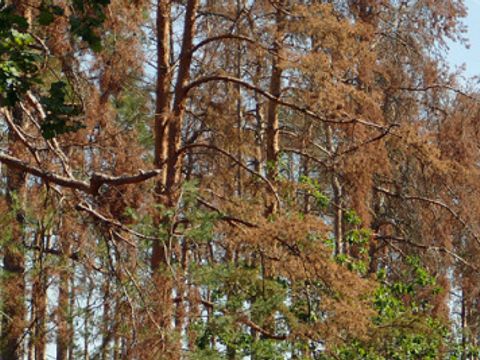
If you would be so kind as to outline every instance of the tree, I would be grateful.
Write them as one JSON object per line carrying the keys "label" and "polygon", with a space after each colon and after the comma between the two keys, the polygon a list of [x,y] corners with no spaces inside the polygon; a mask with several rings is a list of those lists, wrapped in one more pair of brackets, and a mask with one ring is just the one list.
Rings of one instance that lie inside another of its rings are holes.
{"label": "tree", "polygon": [[4,358],[43,358],[53,338],[56,342],[56,358],[143,359],[236,359],[247,357],[254,359],[434,359],[478,356],[477,268],[474,260],[478,251],[477,196],[477,109],[475,89],[463,88],[446,64],[443,50],[448,39],[462,41],[464,7],[462,1],[242,1],[172,1],[74,0],[0,4],[0,95],[3,136],[0,153],[4,174],[1,223],[7,227],[2,244],[4,275],[2,284],[3,318],[1,351]]}

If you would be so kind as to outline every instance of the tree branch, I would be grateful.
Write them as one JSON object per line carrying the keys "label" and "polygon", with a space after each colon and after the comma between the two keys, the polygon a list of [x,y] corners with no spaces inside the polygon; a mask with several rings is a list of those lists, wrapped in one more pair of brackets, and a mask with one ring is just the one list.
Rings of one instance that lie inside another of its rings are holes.
{"label": "tree branch", "polygon": [[105,184],[115,186],[134,184],[150,179],[160,174],[161,170],[157,169],[146,171],[141,171],[136,175],[130,175],[112,176],[100,173],[93,173],[90,182],[87,182],[72,178],[65,177],[39,168],[31,165],[15,157],[5,154],[0,153],[0,162],[10,167],[21,170],[52,183],[68,188],[79,190],[92,195],[96,195],[100,187]]}
{"label": "tree branch", "polygon": [[428,203],[440,207],[444,209],[452,215],[452,217],[456,219],[464,228],[468,230],[476,242],[480,245],[480,239],[478,235],[472,231],[464,219],[462,219],[460,215],[455,212],[451,207],[444,203],[440,201],[420,196],[412,195],[407,195],[393,192],[383,188],[379,187],[374,187],[374,189],[387,195],[407,200],[427,202]]}
{"label": "tree branch", "polygon": [[190,148],[201,147],[213,150],[220,153],[225,156],[229,158],[245,170],[256,176],[266,183],[271,191],[275,197],[278,207],[280,207],[281,203],[279,196],[276,191],[272,183],[264,176],[258,172],[249,168],[249,167],[239,160],[234,156],[226,151],[213,145],[207,144],[202,144],[191,144],[186,146],[179,150],[179,152],[184,152]]}
{"label": "tree branch", "polygon": [[184,88],[185,95],[193,89],[203,84],[214,81],[222,81],[234,83],[253,91],[278,104],[292,109],[325,123],[331,123],[341,125],[358,123],[373,128],[384,130],[385,126],[368,121],[356,118],[351,118],[348,114],[344,113],[342,115],[346,116],[349,120],[343,121],[331,120],[318,114],[307,107],[303,107],[293,103],[288,102],[252,84],[232,76],[226,75],[213,75],[209,76],[201,77],[193,81]]}
{"label": "tree branch", "polygon": [[192,48],[191,53],[192,54],[198,50],[200,48],[209,44],[209,43],[221,40],[231,39],[245,41],[250,43],[254,43],[257,42],[253,39],[245,36],[232,34],[221,34],[223,35],[214,36],[206,39],[202,41],[197,44]]}

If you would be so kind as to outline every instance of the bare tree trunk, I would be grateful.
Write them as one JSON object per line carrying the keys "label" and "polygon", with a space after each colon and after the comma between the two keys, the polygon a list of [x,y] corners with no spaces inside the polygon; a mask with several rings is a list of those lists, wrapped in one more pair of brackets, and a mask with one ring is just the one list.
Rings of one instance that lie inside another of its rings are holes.
{"label": "bare tree trunk", "polygon": [[[167,0],[158,0],[157,7],[157,16],[156,20],[157,34],[157,69],[156,92],[155,127],[155,166],[160,167],[167,158],[168,142],[168,120],[170,116],[170,102],[171,98],[170,94],[171,78],[170,52],[171,22],[170,16],[171,12],[171,2]],[[165,184],[166,171],[164,173],[160,184]]]}
{"label": "bare tree trunk", "polygon": [[[335,255],[343,254],[347,253],[346,243],[344,243],[343,238],[343,189],[338,176],[335,167],[332,172],[331,179],[331,184],[333,192],[334,220],[335,251]],[[330,152],[334,154],[335,150],[333,137],[333,133],[332,129],[330,125],[326,125],[325,127],[327,147]]]}
{"label": "bare tree trunk", "polygon": [[102,318],[103,327],[102,332],[101,359],[102,360],[109,360],[109,354],[110,344],[112,336],[112,332],[110,329],[110,324],[112,320],[110,315],[111,301],[110,280],[107,276],[104,283],[103,315]]}
{"label": "bare tree trunk", "polygon": [[[236,102],[236,111],[237,133],[238,148],[237,155],[237,159],[242,162],[242,122],[243,119],[242,108],[241,87],[240,84],[236,84],[235,88]],[[241,79],[242,75],[241,69],[242,61],[242,47],[241,43],[237,43],[237,46],[235,50],[235,75],[237,79]],[[242,170],[240,166],[237,166],[236,180],[237,186],[237,196],[242,196],[242,191],[243,186],[242,181]],[[242,7],[241,6],[241,2],[237,1],[236,15],[237,19],[240,16]]]}
{"label": "bare tree trunk", "polygon": [[69,312],[69,276],[66,270],[62,270],[60,274],[59,293],[57,313],[58,319],[58,325],[56,347],[56,360],[68,360],[69,328],[68,320]]}
{"label": "bare tree trunk", "polygon": [[[28,340],[26,354],[28,360],[35,360],[35,327],[32,326],[30,330]],[[34,302],[32,297],[30,304],[31,308],[30,309],[30,319],[35,319],[35,307]]]}
{"label": "bare tree trunk", "polygon": [[334,229],[336,248],[336,254],[347,254],[348,250],[347,245],[343,240],[343,190],[337,175],[334,172],[332,175],[332,183],[334,202],[335,209],[334,210]]}
{"label": "bare tree trunk", "polygon": [[[271,180],[276,180],[278,173],[279,138],[279,125],[278,110],[277,112],[278,105],[276,101],[273,100],[269,101],[267,116],[266,137],[267,147],[266,151],[267,171],[268,178]],[[278,66],[279,58],[278,60],[279,46],[278,42],[275,42],[273,49],[274,55],[272,66],[272,71],[270,83],[270,93],[276,97],[279,97],[281,93],[281,82],[282,70]]]}
{"label": "bare tree trunk", "polygon": [[92,312],[91,308],[93,292],[93,284],[90,278],[87,276],[84,280],[88,282],[88,290],[85,309],[83,329],[83,360],[90,360],[89,351],[91,334],[90,329],[90,323],[92,314],[90,313]]}
{"label": "bare tree trunk", "polygon": [[119,335],[115,331],[114,339],[113,358],[113,360],[120,360],[121,352],[121,339]]}
{"label": "bare tree trunk", "polygon": [[192,59],[193,40],[195,32],[195,21],[199,4],[199,0],[189,0],[186,7],[182,44],[179,67],[174,93],[173,115],[169,122],[168,143],[168,157],[167,166],[166,193],[169,200],[170,206],[174,204],[175,192],[179,184],[182,166],[182,161],[183,155],[179,154],[178,151],[181,145],[181,132],[183,125],[183,121],[186,97],[185,88],[190,78],[190,70]]}
{"label": "bare tree trunk", "polygon": [[[25,172],[12,168],[7,168],[7,200],[10,211],[13,217],[11,224],[11,237],[5,247],[3,260],[4,268],[6,275],[3,285],[4,290],[3,309],[2,330],[0,346],[0,350],[1,358],[14,360],[23,358],[23,351],[24,331],[26,311],[24,302],[25,290],[24,274],[25,270],[24,256],[22,247],[23,241],[23,212],[21,208],[22,190],[25,183]],[[12,129],[9,134],[9,147],[10,153],[15,154],[18,150],[18,139]],[[13,118],[17,126],[21,126],[24,122],[22,110],[16,106],[13,111]]]}
{"label": "bare tree trunk", "polygon": [[[157,186],[157,192],[163,194],[162,201],[167,208],[172,208],[176,202],[176,194],[180,181],[182,162],[182,156],[178,154],[181,143],[181,132],[183,125],[183,121],[185,101],[185,86],[189,80],[195,24],[199,0],[191,0],[187,3],[184,23],[183,36],[179,65],[174,92],[173,110],[170,112],[170,101],[169,97],[171,78],[170,54],[171,50],[170,43],[171,37],[170,20],[171,2],[159,0],[157,8],[157,43],[158,63],[155,141],[156,145],[155,154],[155,161],[157,166],[161,166],[166,160],[166,169],[160,182]],[[158,289],[157,310],[159,324],[162,330],[160,345],[160,350],[164,357],[180,358],[180,343],[170,345],[168,339],[173,309],[173,301],[172,297],[173,285],[170,277],[167,273],[170,255],[168,250],[160,243],[155,241],[151,261],[151,268],[154,274],[154,283]],[[168,225],[168,219],[158,219],[158,224]]]}
{"label": "bare tree trunk", "polygon": [[[262,172],[262,170],[264,159],[264,125],[265,127],[264,112],[263,105],[261,104],[259,95],[255,91],[254,95],[255,103],[255,170],[258,172]],[[259,86],[258,82],[260,81],[262,68],[260,60],[259,59],[255,67],[255,80],[254,82],[256,86]]]}
{"label": "bare tree trunk", "polygon": [[[279,137],[278,103],[274,100],[270,100],[268,104],[266,127],[266,150],[267,176],[270,181],[275,182],[278,176],[278,158],[280,150]],[[281,4],[277,4],[279,8],[276,9],[275,27],[274,42],[272,48],[272,66],[269,90],[272,95],[278,98],[281,94],[281,79],[283,71],[280,66],[280,54],[282,50],[283,34],[283,15],[280,8]],[[267,205],[267,213],[274,213],[276,210],[277,203],[273,201]]]}
{"label": "bare tree trunk", "polygon": [[177,334],[181,337],[185,321],[186,313],[185,303],[186,299],[186,280],[187,269],[189,261],[188,241],[186,238],[181,245],[179,250],[180,254],[179,255],[181,266],[181,270],[177,276],[178,282],[176,289],[178,300],[176,304],[175,317],[175,326]]}
{"label": "bare tree trunk", "polygon": [[76,297],[75,276],[75,264],[76,263],[72,262],[72,269],[71,273],[68,278],[70,283],[70,290],[68,294],[69,298],[68,297],[69,302],[68,313],[69,314],[68,319],[68,343],[67,347],[68,353],[68,359],[73,360],[74,358],[75,343],[74,332],[74,324],[75,302]]}
{"label": "bare tree trunk", "polygon": [[34,329],[35,339],[34,343],[35,355],[35,360],[44,360],[46,355],[46,334],[45,329],[46,319],[47,293],[47,274],[44,266],[44,252],[43,254],[45,236],[43,232],[41,232],[36,235],[36,245],[39,250],[35,263],[35,268],[38,269],[38,274],[34,280],[32,295],[34,314]]}
{"label": "bare tree trunk", "polygon": [[[167,173],[164,165],[167,160],[168,152],[169,124],[171,95],[170,97],[171,75],[171,23],[171,1],[167,0],[158,0],[157,5],[156,32],[157,30],[157,71],[156,94],[155,125],[154,133],[155,143],[155,167],[162,167],[162,175],[156,185],[156,189],[157,195],[163,194],[165,190],[166,178]],[[157,334],[150,336],[151,338],[158,336],[162,338],[160,344],[160,351],[164,352],[166,349],[166,344],[165,333],[168,331],[170,319],[170,297],[172,285],[170,277],[166,274],[168,261],[168,254],[163,244],[159,241],[154,241],[152,247],[152,253],[150,266],[153,274],[153,283],[157,291],[154,311],[157,322],[161,325],[164,330],[161,334]],[[156,226],[160,227],[165,222],[159,215],[156,219]],[[122,359],[125,358],[125,339],[122,339]],[[165,203],[165,200],[160,201]]]}
{"label": "bare tree trunk", "polygon": [[467,315],[467,303],[465,291],[466,290],[462,289],[461,306],[461,325],[462,335],[461,333],[462,339],[462,354],[461,359],[463,360],[467,360],[468,353],[467,349],[468,341],[467,330],[468,332]]}

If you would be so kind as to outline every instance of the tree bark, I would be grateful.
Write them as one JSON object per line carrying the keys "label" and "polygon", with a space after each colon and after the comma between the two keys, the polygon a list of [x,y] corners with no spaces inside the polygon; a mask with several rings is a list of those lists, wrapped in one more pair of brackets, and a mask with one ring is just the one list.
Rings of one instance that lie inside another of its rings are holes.
{"label": "tree bark", "polygon": [[38,268],[38,274],[34,280],[32,292],[34,315],[34,333],[35,337],[34,342],[35,356],[35,360],[44,360],[46,355],[46,333],[45,329],[46,319],[47,295],[47,275],[45,267],[43,266],[44,260],[44,254],[43,252],[45,235],[41,232],[36,235],[37,239],[37,246],[40,250],[37,255],[35,267]]}
{"label": "tree bark", "polygon": [[58,325],[56,345],[56,360],[68,360],[69,330],[69,325],[68,321],[69,311],[69,276],[68,271],[62,270],[59,277],[59,293],[57,313],[58,321],[57,319]]}
{"label": "tree bark", "polygon": [[[279,134],[278,102],[271,98],[268,104],[266,126],[266,152],[267,178],[274,184],[278,177],[278,158],[280,150]],[[270,94],[277,99],[281,96],[281,79],[283,71],[280,66],[280,54],[282,50],[283,24],[283,15],[280,8],[282,1],[276,10],[275,19],[274,40],[272,48],[272,65],[269,89]],[[277,209],[277,201],[272,201],[267,204],[267,213],[274,213]]]}
{"label": "tree bark", "polygon": [[175,200],[175,193],[180,181],[183,155],[178,153],[181,143],[181,132],[183,125],[186,96],[187,94],[187,85],[190,79],[190,70],[192,59],[193,40],[195,32],[195,21],[199,4],[199,0],[191,0],[187,2],[183,33],[182,46],[180,56],[179,68],[174,93],[174,100],[172,116],[169,121],[168,142],[167,176],[166,181],[166,193],[171,207]]}
{"label": "tree bark", "polygon": [[[4,291],[2,328],[0,352],[2,359],[14,360],[23,358],[23,352],[24,330],[26,311],[24,302],[25,290],[25,284],[24,279],[25,267],[23,250],[22,246],[23,242],[23,212],[21,208],[21,202],[23,189],[25,182],[25,173],[21,170],[13,168],[7,168],[7,202],[11,213],[13,217],[11,224],[11,237],[5,247],[3,260],[5,273],[7,274],[3,284]],[[19,150],[19,142],[15,133],[10,131],[8,140],[10,152],[16,154]],[[13,109],[13,119],[17,126],[21,126],[24,122],[22,110],[18,106]]]}

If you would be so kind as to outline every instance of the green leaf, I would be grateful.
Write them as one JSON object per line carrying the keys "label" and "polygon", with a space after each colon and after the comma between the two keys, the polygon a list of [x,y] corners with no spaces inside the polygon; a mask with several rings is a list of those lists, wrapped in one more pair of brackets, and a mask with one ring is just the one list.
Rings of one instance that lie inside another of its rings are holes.
{"label": "green leaf", "polygon": [[81,109],[78,105],[65,103],[66,95],[66,90],[67,84],[61,81],[58,82],[52,83],[50,90],[50,96],[41,98],[41,101],[45,108],[47,113],[46,119],[42,122],[41,126],[42,134],[47,140],[64,133],[77,131],[85,126],[72,118],[81,114]]}
{"label": "green leaf", "polygon": [[50,12],[48,8],[42,7],[40,10],[39,16],[38,17],[38,21],[40,25],[47,26],[51,24],[54,20],[54,14],[51,12]]}

